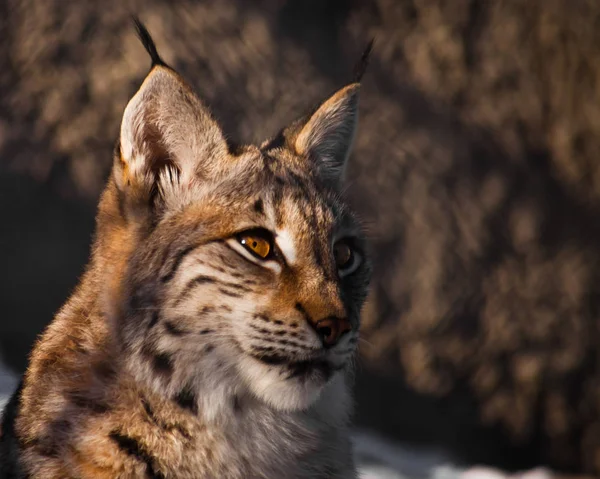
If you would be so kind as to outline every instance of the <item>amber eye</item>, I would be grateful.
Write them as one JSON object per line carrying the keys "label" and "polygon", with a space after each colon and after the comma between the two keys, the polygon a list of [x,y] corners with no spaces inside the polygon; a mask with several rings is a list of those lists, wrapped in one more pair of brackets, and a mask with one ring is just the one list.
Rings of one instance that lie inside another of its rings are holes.
{"label": "amber eye", "polygon": [[353,256],[352,250],[348,244],[344,242],[339,242],[334,245],[334,256],[338,269],[342,270],[346,268],[351,264]]}
{"label": "amber eye", "polygon": [[249,252],[262,259],[267,259],[272,253],[272,238],[269,232],[261,230],[256,230],[243,233],[238,236],[238,240]]}

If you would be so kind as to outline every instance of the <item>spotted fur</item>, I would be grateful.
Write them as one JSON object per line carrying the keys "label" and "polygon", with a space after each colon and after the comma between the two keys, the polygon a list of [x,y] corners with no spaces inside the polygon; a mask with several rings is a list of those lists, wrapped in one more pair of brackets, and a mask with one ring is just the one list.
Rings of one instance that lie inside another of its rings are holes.
{"label": "spotted fur", "polygon": [[[328,99],[311,115],[283,130],[275,139],[233,150],[207,109],[180,76],[161,60],[144,26],[138,25],[141,37],[152,56],[153,68],[125,110],[112,173],[100,202],[92,257],[81,283],[36,344],[22,386],[5,416],[1,446],[5,473],[21,477],[66,478],[129,478],[355,477],[348,431],[349,399],[346,377],[358,340],[359,315],[371,273],[359,223],[344,201],[339,187],[357,123],[358,82],[347,86]],[[266,262],[255,259],[236,239],[238,232],[257,227],[273,232],[275,256]],[[334,345],[325,345],[314,326],[327,317],[347,321],[352,329]],[[346,275],[337,268],[332,245],[342,238],[352,246],[356,267]]]}

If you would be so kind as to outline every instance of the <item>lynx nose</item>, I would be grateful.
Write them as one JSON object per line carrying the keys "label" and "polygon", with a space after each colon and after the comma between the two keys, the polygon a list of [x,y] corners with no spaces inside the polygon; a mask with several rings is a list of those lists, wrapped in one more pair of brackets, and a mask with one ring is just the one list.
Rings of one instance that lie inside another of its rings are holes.
{"label": "lynx nose", "polygon": [[320,337],[325,347],[331,347],[335,345],[343,335],[351,330],[350,322],[346,318],[328,317],[318,321],[314,324],[314,328]]}

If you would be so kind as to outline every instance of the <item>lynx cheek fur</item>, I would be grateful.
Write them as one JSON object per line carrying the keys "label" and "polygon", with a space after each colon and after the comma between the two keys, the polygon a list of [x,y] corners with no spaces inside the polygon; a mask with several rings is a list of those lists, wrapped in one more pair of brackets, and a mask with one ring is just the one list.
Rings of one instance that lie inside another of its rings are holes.
{"label": "lynx cheek fur", "polygon": [[3,477],[63,478],[305,478],[356,477],[347,425],[350,402],[345,377],[357,344],[360,311],[371,273],[359,224],[341,197],[341,182],[357,122],[358,82],[344,87],[309,115],[259,146],[230,149],[220,128],[184,80],[161,60],[147,31],[138,22],[138,32],[153,60],[152,70],[125,109],[112,173],[100,202],[92,258],[78,288],[38,341],[21,385],[5,412],[0,443],[0,471]]}

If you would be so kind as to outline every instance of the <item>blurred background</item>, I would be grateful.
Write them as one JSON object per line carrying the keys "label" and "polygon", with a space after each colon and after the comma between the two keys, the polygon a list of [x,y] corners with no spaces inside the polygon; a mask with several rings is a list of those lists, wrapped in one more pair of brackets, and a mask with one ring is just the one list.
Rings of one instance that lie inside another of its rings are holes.
{"label": "blurred background", "polygon": [[[600,3],[595,0],[381,0],[147,1],[1,0],[0,7],[0,356],[9,369],[22,373],[31,344],[74,287],[88,257],[97,200],[108,175],[122,112],[149,68],[149,60],[133,31],[129,14],[137,13],[153,35],[163,57],[196,87],[232,139],[242,142],[260,142],[351,79],[353,66],[370,38],[376,44],[362,90],[359,129],[349,172],[349,193],[369,228],[375,269],[372,292],[364,313],[361,353],[356,378],[356,426],[411,450],[428,450],[463,465],[482,464],[515,470],[544,465],[563,472],[600,474]],[[389,450],[390,459],[402,457],[398,450]]]}

